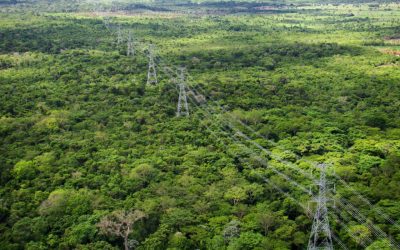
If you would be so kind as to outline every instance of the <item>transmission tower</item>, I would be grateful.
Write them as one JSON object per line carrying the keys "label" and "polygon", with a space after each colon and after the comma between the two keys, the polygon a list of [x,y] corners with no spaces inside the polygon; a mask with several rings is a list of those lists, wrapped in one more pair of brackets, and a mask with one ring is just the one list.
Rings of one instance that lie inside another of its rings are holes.
{"label": "transmission tower", "polygon": [[133,44],[131,32],[129,32],[127,43],[127,56],[133,55],[131,56],[133,56],[135,52],[134,48],[134,44]]}
{"label": "transmission tower", "polygon": [[108,30],[110,27],[110,17],[107,16],[103,18],[104,25],[105,25]]}
{"label": "transmission tower", "polygon": [[331,233],[329,223],[327,204],[328,199],[327,196],[327,192],[326,170],[327,164],[320,164],[317,166],[321,169],[320,174],[320,178],[317,184],[319,191],[318,195],[314,200],[317,205],[316,210],[314,214],[313,223],[308,245],[308,250],[315,250],[320,249],[329,250],[333,250],[332,236]]}
{"label": "transmission tower", "polygon": [[123,41],[122,33],[120,24],[118,27],[117,34],[117,43],[118,45],[122,43]]}
{"label": "transmission tower", "polygon": [[[179,71],[179,84],[178,82],[179,90],[179,95],[177,109],[177,116],[179,117],[184,115],[189,116],[189,110],[187,101],[187,97],[185,83],[184,68],[180,68]],[[184,111],[181,109],[184,108]]]}
{"label": "transmission tower", "polygon": [[157,76],[156,67],[154,59],[154,45],[150,44],[148,50],[149,65],[148,66],[147,84],[150,85],[155,85],[158,83]]}

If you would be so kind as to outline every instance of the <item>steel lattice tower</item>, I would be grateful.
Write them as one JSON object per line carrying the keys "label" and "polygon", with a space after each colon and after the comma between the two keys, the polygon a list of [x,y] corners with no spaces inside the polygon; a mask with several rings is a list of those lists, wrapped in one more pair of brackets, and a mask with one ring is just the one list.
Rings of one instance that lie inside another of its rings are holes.
{"label": "steel lattice tower", "polygon": [[157,76],[156,67],[154,59],[154,46],[151,44],[148,49],[148,53],[149,63],[148,67],[147,84],[150,85],[155,85],[158,83]]}
{"label": "steel lattice tower", "polygon": [[[178,82],[179,90],[179,95],[177,109],[177,116],[179,117],[184,115],[189,116],[189,110],[187,101],[187,97],[185,83],[184,68],[180,68],[179,71],[179,84]],[[184,107],[184,111],[182,110]]]}
{"label": "steel lattice tower", "polygon": [[108,30],[110,27],[110,18],[108,17],[104,17],[103,20],[106,27]]}
{"label": "steel lattice tower", "polygon": [[123,41],[122,33],[120,24],[118,27],[117,34],[117,43],[118,45],[122,43]]}
{"label": "steel lattice tower", "polygon": [[127,43],[127,56],[133,55],[131,56],[133,56],[135,52],[132,38],[131,32],[129,32]]}
{"label": "steel lattice tower", "polygon": [[333,250],[332,236],[331,233],[329,223],[327,204],[328,199],[327,196],[327,191],[326,170],[327,164],[320,164],[317,166],[321,169],[320,174],[320,178],[316,185],[319,187],[319,192],[317,197],[315,199],[316,204],[317,202],[317,207],[314,215],[312,228],[308,245],[308,250],[315,250],[320,249],[329,250]]}

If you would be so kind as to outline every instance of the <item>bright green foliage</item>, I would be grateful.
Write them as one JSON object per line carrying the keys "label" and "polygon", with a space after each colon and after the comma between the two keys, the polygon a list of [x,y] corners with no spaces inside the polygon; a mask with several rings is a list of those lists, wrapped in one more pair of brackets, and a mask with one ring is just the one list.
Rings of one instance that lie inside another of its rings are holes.
{"label": "bright green foliage", "polygon": [[261,234],[249,232],[245,232],[239,235],[241,236],[232,241],[229,245],[227,249],[232,250],[236,250],[243,249],[247,250],[256,249],[262,249],[261,244],[263,240],[263,238]]}
{"label": "bright green foliage", "polygon": [[377,241],[373,243],[365,249],[368,250],[388,250],[392,249],[392,246],[391,246],[389,241],[387,240],[381,240]]}
{"label": "bright green foliage", "polygon": [[353,235],[354,235],[354,240],[357,244],[361,245],[364,242],[370,237],[371,237],[371,233],[368,228],[364,225],[354,225],[356,226],[351,226],[349,229],[350,234]]}
{"label": "bright green foliage", "polygon": [[35,167],[32,161],[26,161],[22,160],[15,164],[14,168],[13,169],[13,173],[16,179],[33,179],[35,175]]}
{"label": "bright green foliage", "polygon": [[[330,209],[331,230],[351,249],[383,249],[391,249],[389,242],[376,236],[370,225],[374,224],[396,241],[400,241],[400,230],[372,208],[377,208],[398,223],[400,216],[400,79],[399,36],[400,4],[389,1],[370,2],[366,0],[332,0],[333,6],[319,0],[269,1],[152,1],[112,1],[124,11],[93,14],[87,10],[111,9],[111,1],[0,1],[0,249],[74,249],[85,250],[133,248],[142,250],[183,249],[281,249],[306,249],[312,220],[304,209],[312,197],[272,169],[278,170],[299,184],[316,192],[315,183],[292,168],[299,168],[318,177],[312,162],[329,162],[337,175],[371,202],[371,207],[341,182],[336,180],[336,196],[346,198],[367,218],[361,223],[338,204],[338,211]],[[199,89],[207,97],[200,107],[204,109],[224,105],[213,116],[192,104],[193,93],[189,94],[190,117],[176,117],[177,92],[175,82],[162,72],[162,62],[176,66],[185,65],[189,74],[188,85]],[[148,59],[140,47],[134,57],[126,57],[126,43],[116,44],[115,31],[119,24],[124,35],[130,30],[140,44],[152,41],[156,46],[159,86],[146,86]],[[105,232],[110,218],[124,222],[129,211],[141,211],[127,235]],[[232,124],[268,151],[244,142],[242,135],[231,128]],[[110,31],[103,25],[103,15],[110,15]],[[276,187],[292,196],[286,197]]]}

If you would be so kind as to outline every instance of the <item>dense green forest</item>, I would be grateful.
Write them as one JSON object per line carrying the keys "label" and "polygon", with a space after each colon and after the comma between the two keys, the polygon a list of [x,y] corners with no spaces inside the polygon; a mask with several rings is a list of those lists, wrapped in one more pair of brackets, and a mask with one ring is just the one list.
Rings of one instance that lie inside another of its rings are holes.
{"label": "dense green forest", "polygon": [[[6,1],[0,3],[0,249],[94,249],[225,249],[229,250],[272,249],[307,249],[320,192],[317,183],[326,172],[317,167],[326,164],[327,191],[326,195],[330,231],[335,249],[361,249],[376,250],[399,249],[400,242],[400,3],[386,1],[337,1],[335,5],[320,1],[263,1],[259,2],[177,1],[120,1],[114,9],[110,1],[54,1],[44,10],[45,1]],[[185,82],[190,115],[177,116],[177,82]],[[158,84],[147,84],[149,58],[154,59]],[[135,53],[127,54],[130,33]],[[186,67],[180,76],[176,67]]]}

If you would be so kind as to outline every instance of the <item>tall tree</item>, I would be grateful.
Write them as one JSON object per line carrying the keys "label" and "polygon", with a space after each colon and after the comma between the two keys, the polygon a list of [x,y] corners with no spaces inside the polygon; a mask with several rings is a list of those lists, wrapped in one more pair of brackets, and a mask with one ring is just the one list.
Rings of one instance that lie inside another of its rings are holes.
{"label": "tall tree", "polygon": [[113,235],[121,237],[124,239],[124,249],[129,250],[129,243],[128,239],[133,229],[134,224],[138,221],[146,217],[145,213],[139,210],[129,211],[117,210],[104,217],[100,221],[97,226],[99,227],[103,234],[109,235]]}

